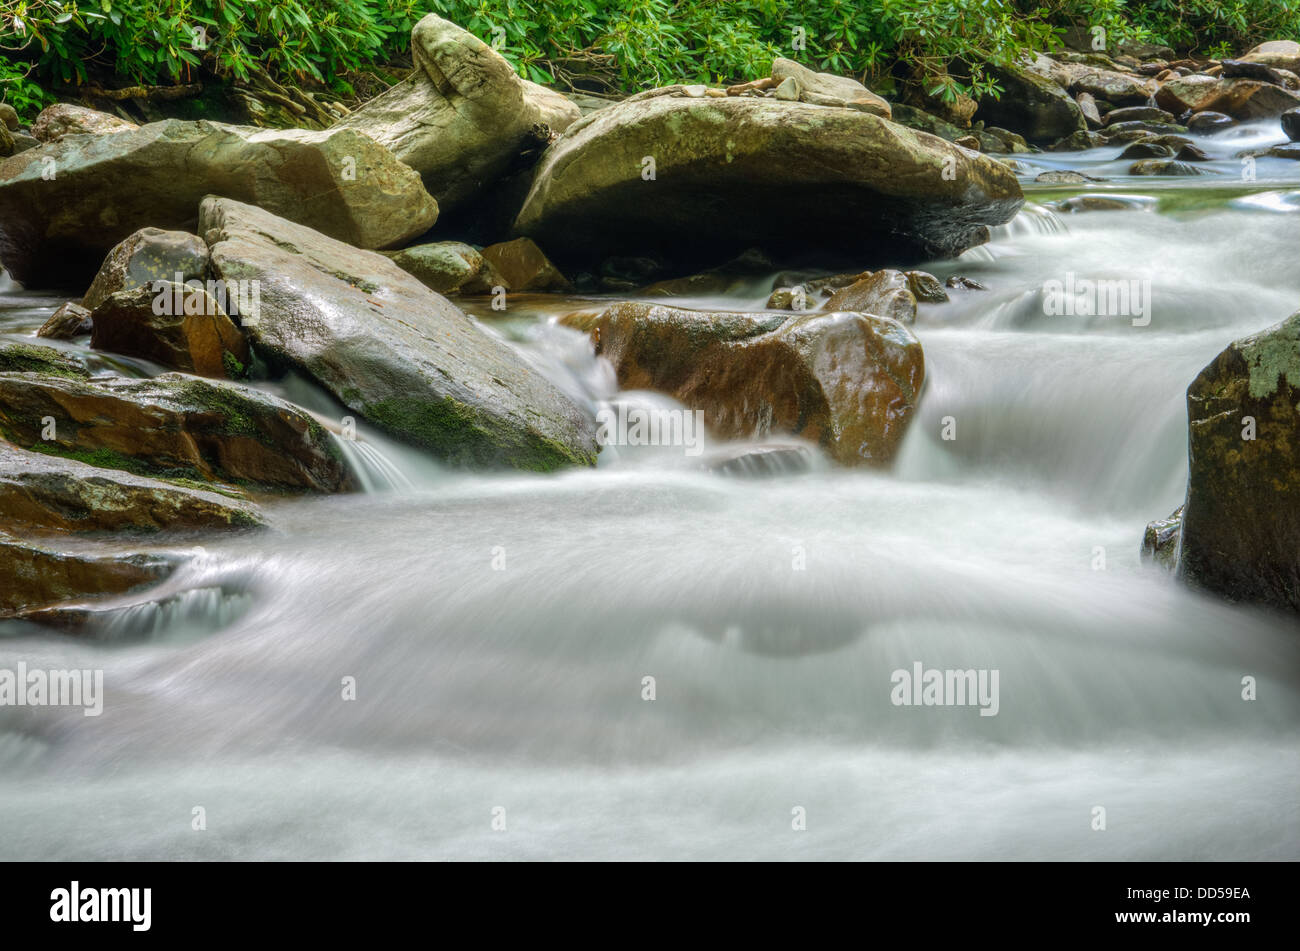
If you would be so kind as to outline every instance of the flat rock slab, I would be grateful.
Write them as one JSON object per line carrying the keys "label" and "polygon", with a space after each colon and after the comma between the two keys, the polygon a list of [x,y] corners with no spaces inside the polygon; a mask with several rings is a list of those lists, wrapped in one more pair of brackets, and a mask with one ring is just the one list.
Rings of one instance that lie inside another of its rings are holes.
{"label": "flat rock slab", "polygon": [[144,532],[255,528],[264,523],[254,506],[213,493],[41,453],[29,452],[0,440],[0,521],[14,530],[92,532],[127,531]]}
{"label": "flat rock slab", "polygon": [[875,115],[855,110],[751,97],[701,98],[645,94],[580,119],[545,153],[514,229],[533,238],[567,273],[610,255],[652,255],[695,271],[703,263],[717,263],[757,245],[778,260],[819,256],[820,262],[885,255],[891,262],[955,255],[988,239],[988,226],[1009,221],[1024,201],[1015,175],[1001,163]]}
{"label": "flat rock slab", "polygon": [[18,281],[30,286],[74,286],[83,291],[110,249],[139,229],[149,227],[192,231],[201,199],[211,193],[254,203],[358,247],[383,248],[397,245],[427,230],[437,218],[437,206],[413,171],[373,140],[356,130],[278,130],[171,119],[112,135],[71,135],[0,162],[0,261]]}
{"label": "flat rock slab", "polygon": [[209,242],[213,270],[225,281],[259,281],[261,305],[257,316],[243,315],[243,324],[261,357],[308,374],[336,396],[343,404],[391,434],[457,465],[505,466],[538,471],[594,463],[596,454],[594,414],[579,407],[527,363],[516,351],[383,255],[360,251],[263,210],[227,199],[211,198],[202,203],[201,230]]}

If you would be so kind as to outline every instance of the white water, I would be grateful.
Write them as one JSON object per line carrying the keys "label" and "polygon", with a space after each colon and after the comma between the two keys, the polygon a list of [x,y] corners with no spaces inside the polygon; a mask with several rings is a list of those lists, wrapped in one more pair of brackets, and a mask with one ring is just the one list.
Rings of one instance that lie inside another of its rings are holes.
{"label": "white water", "polygon": [[[287,503],[273,508],[274,530],[258,536],[204,540],[204,549],[163,590],[220,592],[222,630],[206,634],[181,600],[146,624],[147,638],[103,644],[17,630],[0,643],[0,665],[103,666],[109,696],[102,718],[49,710],[0,710],[0,858],[1009,858],[1294,859],[1300,856],[1298,635],[1291,623],[1196,596],[1137,560],[1143,526],[1179,504],[1185,478],[1185,386],[1225,343],[1300,308],[1300,216],[1285,190],[1183,214],[1161,214],[1152,200],[1125,212],[1028,213],[983,249],[932,270],[970,275],[989,287],[922,310],[916,331],[925,346],[929,386],[893,474],[828,468],[764,479],[719,478],[657,453],[610,454],[596,470],[549,477],[451,474],[378,440],[365,442],[373,471],[395,468],[412,484],[404,490]],[[1151,280],[1154,319],[1045,317],[1040,285],[1065,273]],[[927,666],[998,669],[1001,709],[893,707],[889,674],[918,660]],[[608,379],[566,332],[528,321],[508,330],[547,373],[581,399],[608,400]],[[762,289],[706,303],[757,307]],[[1258,700],[1241,700],[1241,677],[1258,677]],[[807,809],[807,832],[791,831],[792,808]],[[342,678],[356,677],[357,701],[340,699]],[[1106,808],[1107,831],[1091,831],[1093,807]],[[193,807],[206,808],[207,831],[191,830]],[[957,440],[939,438],[945,416],[956,419]],[[655,677],[656,700],[642,700],[643,677]],[[491,829],[496,806],[506,808],[507,830]]]}

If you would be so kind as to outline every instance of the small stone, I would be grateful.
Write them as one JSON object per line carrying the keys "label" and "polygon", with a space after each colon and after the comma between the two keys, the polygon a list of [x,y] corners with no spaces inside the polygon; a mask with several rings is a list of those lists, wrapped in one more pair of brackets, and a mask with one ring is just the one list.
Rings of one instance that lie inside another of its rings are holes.
{"label": "small stone", "polygon": [[775,98],[784,101],[798,101],[801,91],[798,81],[792,76],[788,76],[775,87]]}
{"label": "small stone", "polygon": [[41,327],[37,332],[38,337],[61,340],[70,340],[76,337],[90,334],[92,329],[91,312],[79,304],[69,301],[58,308],[55,312]]}

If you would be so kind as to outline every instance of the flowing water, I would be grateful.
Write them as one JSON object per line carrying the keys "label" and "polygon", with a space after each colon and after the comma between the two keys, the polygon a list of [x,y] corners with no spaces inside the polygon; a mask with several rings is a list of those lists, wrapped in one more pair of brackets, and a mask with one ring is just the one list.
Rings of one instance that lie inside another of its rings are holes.
{"label": "flowing water", "polygon": [[[1279,136],[1261,126],[1202,143],[1218,155],[1216,178],[1163,181],[1117,178],[1113,150],[1027,157],[1026,180],[1045,167],[1072,167],[1109,179],[1087,193],[1123,198],[1127,209],[1078,213],[1052,209],[1069,192],[1026,189],[1031,203],[986,246],[928,269],[978,279],[988,290],[954,291],[952,303],[922,306],[915,330],[926,351],[928,386],[896,467],[887,474],[833,468],[820,459],[755,479],[709,472],[680,448],[607,450],[595,470],[547,476],[458,474],[364,431],[348,453],[369,492],[275,504],[270,532],[191,543],[184,566],[143,604],[105,611],[94,637],[66,637],[12,624],[0,630],[0,666],[103,668],[107,697],[102,717],[51,709],[0,710],[0,858],[879,858],[1300,859],[1300,637],[1291,621],[1194,595],[1137,557],[1144,525],[1180,504],[1186,479],[1185,387],[1228,341],[1276,322],[1300,307],[1300,175],[1292,164],[1260,162],[1257,182],[1242,182],[1231,151]],[[551,315],[600,301],[572,301],[521,309],[492,324],[563,388],[587,404],[667,405],[661,396],[616,392],[609,369]],[[999,710],[893,705],[891,672],[924,667],[998,670]],[[1045,315],[1043,284],[1067,277],[1135,280],[1149,291],[1149,319]],[[0,330],[27,335],[58,302],[9,288]],[[761,308],[770,279],[687,305]],[[300,380],[275,389],[337,423],[338,409]],[[139,363],[113,361],[113,372],[153,372]],[[1242,700],[1244,676],[1257,678],[1257,700]],[[195,807],[205,809],[206,831],[192,829]],[[342,700],[345,678],[355,678],[356,700]]]}

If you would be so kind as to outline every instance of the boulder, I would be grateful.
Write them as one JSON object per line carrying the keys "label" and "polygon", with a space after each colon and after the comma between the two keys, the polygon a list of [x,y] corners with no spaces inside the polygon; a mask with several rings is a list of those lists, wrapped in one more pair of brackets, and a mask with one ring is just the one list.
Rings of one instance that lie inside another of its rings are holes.
{"label": "boulder", "polygon": [[0,126],[2,126],[8,131],[17,131],[20,127],[20,122],[16,110],[10,105],[6,103],[0,103]]}
{"label": "boulder", "polygon": [[37,336],[48,339],[71,340],[79,336],[90,334],[92,329],[91,313],[88,309],[74,302],[69,301],[59,307],[37,331]]}
{"label": "boulder", "polygon": [[775,259],[811,258],[850,262],[879,255],[903,261],[955,255],[988,239],[988,225],[1010,221],[1024,200],[1014,174],[1001,163],[866,112],[748,97],[695,99],[666,95],[620,103],[577,122],[543,157],[530,192],[515,223],[516,233],[534,238],[564,268],[572,273],[610,255],[642,255],[667,260],[688,273],[757,245]]}
{"label": "boulder", "polygon": [[835,292],[824,305],[822,309],[826,311],[842,312],[849,311],[872,314],[893,319],[905,324],[914,323],[917,309],[917,301],[911,290],[907,275],[896,270],[881,270],[849,286]]}
{"label": "boulder", "polygon": [[516,292],[533,291],[563,291],[572,289],[570,282],[531,239],[525,237],[485,247],[481,256],[500,279],[503,286],[508,290]]}
{"label": "boulder", "polygon": [[0,619],[19,617],[72,600],[82,601],[123,594],[159,583],[174,570],[176,560],[156,555],[100,553],[79,550],[63,551],[45,543],[21,540],[0,531]]}
{"label": "boulder", "polygon": [[908,287],[917,301],[921,303],[940,303],[947,302],[949,298],[942,285],[934,275],[923,271],[907,271],[906,275]]}
{"label": "boulder", "polygon": [[998,65],[990,62],[983,68],[1003,89],[998,98],[988,95],[981,98],[977,117],[989,124],[1003,126],[1017,130],[1031,141],[1049,142],[1086,129],[1086,120],[1078,104],[1059,84],[1021,64]]}
{"label": "boulder", "polygon": [[1124,122],[1135,121],[1142,121],[1159,122],[1167,124],[1174,124],[1176,117],[1167,111],[1152,106],[1142,105],[1137,105],[1114,109],[1108,113],[1105,121],[1107,126],[1117,125]]}
{"label": "boulder", "polygon": [[1296,108],[1283,113],[1280,118],[1282,130],[1290,141],[1300,141],[1300,108]]}
{"label": "boulder", "polygon": [[890,103],[854,79],[814,71],[790,59],[778,58],[773,61],[771,77],[779,86],[792,79],[797,89],[796,100],[810,104],[850,109],[868,113],[889,119],[892,115]]}
{"label": "boulder", "polygon": [[1289,77],[1295,75],[1286,70],[1280,70],[1255,61],[1241,60],[1223,60],[1220,64],[1219,76],[1226,78],[1247,78],[1282,86],[1294,89]]}
{"label": "boulder", "polygon": [[259,281],[260,305],[257,320],[244,322],[259,354],[275,366],[294,369],[318,381],[342,403],[396,437],[425,448],[454,464],[505,465],[534,471],[594,463],[596,452],[594,414],[578,407],[509,346],[382,255],[363,252],[253,206],[213,197],[202,204],[201,227],[210,245],[212,271],[226,281]]}
{"label": "boulder", "polygon": [[214,493],[54,456],[23,450],[0,440],[0,521],[19,531],[132,532],[181,531],[260,527],[264,522],[254,506]]}
{"label": "boulder", "polygon": [[249,387],[170,373],[150,379],[60,379],[28,373],[1,373],[0,378],[0,435],[21,447],[145,475],[253,485],[263,489],[337,492],[355,487],[335,440],[315,419],[288,402]]}
{"label": "boulder", "polygon": [[765,438],[774,434],[795,435],[820,445],[833,459],[847,465],[884,466],[892,460],[915,408],[925,374],[920,343],[902,324],[888,318],[856,313],[710,313],[628,301],[600,313],[572,314],[561,321],[591,334],[598,354],[612,362],[622,389],[653,389],[675,397],[689,408],[703,411],[709,431],[723,438]]}
{"label": "boulder", "polygon": [[186,232],[145,228],[129,236],[110,251],[82,300],[82,306],[92,310],[115,292],[151,284],[156,281],[175,281],[179,273],[181,283],[207,277],[207,247],[201,238]]}
{"label": "boulder", "polygon": [[215,378],[242,376],[249,363],[250,354],[244,333],[233,322],[220,302],[204,288],[167,281],[160,281],[111,294],[93,310],[91,346],[95,349],[148,359],[169,369]]}
{"label": "boulder", "polygon": [[503,283],[481,253],[470,245],[454,241],[446,241],[415,246],[387,255],[400,267],[415,277],[432,290],[444,295],[465,294],[489,294],[493,287]]}
{"label": "boulder", "polygon": [[1240,59],[1245,61],[1262,64],[1270,67],[1288,70],[1294,72],[1300,72],[1300,43],[1288,40],[1266,42],[1258,45]]}
{"label": "boulder", "polygon": [[58,103],[45,108],[32,124],[31,133],[40,142],[53,142],[67,135],[85,134],[90,135],[108,135],[139,130],[139,126],[110,114],[68,103]]}
{"label": "boulder", "polygon": [[397,245],[427,230],[437,218],[437,204],[424,190],[418,176],[370,138],[350,129],[318,131],[260,129],[203,122],[166,121],[148,124],[135,131],[103,136],[70,136],[0,161],[0,261],[17,280],[29,286],[86,286],[111,248],[144,226],[192,231],[200,200],[209,193],[254,203],[358,247],[381,248]]}
{"label": "boulder", "polygon": [[1232,117],[1221,113],[1210,111],[1204,111],[1196,113],[1186,120],[1188,131],[1198,134],[1210,134],[1233,126],[1236,122]]}
{"label": "boulder", "polygon": [[1187,391],[1189,435],[1189,480],[1182,522],[1179,575],[1187,581],[1235,600],[1268,604],[1300,611],[1300,452],[1300,419],[1295,408],[1300,401],[1300,312],[1272,328],[1230,344],[1198,376]]}
{"label": "boulder", "polygon": [[1195,176],[1205,174],[1203,170],[1182,161],[1177,161],[1170,159],[1144,159],[1134,163],[1129,169],[1129,174],[1135,176]]}
{"label": "boulder", "polygon": [[1161,158],[1168,158],[1174,155],[1175,150],[1167,145],[1149,141],[1137,141],[1127,146],[1117,158],[1122,159]]}
{"label": "boulder", "polygon": [[1081,69],[1074,74],[1070,89],[1075,94],[1086,93],[1117,106],[1144,106],[1158,88],[1158,84],[1150,79],[1126,73],[1103,69]]}
{"label": "boulder", "polygon": [[903,103],[892,103],[891,108],[893,121],[907,127],[932,134],[951,142],[954,142],[969,135],[969,130],[932,114]]}
{"label": "boulder", "polygon": [[466,30],[431,13],[415,24],[410,40],[415,69],[412,75],[368,102],[333,127],[365,133],[418,173],[443,210],[454,210],[511,170],[521,153],[545,145],[553,133],[559,133],[582,116],[578,107],[557,93],[519,78],[510,64],[492,48]]}
{"label": "boulder", "polygon": [[1090,129],[1100,128],[1104,124],[1103,119],[1099,111],[1095,97],[1087,92],[1080,92],[1075,96],[1075,100],[1079,107]]}
{"label": "boulder", "polygon": [[1274,118],[1289,110],[1300,106],[1300,95],[1273,84],[1250,79],[1232,78],[1218,78],[1201,75],[1193,75],[1164,83],[1156,94],[1156,102],[1162,108],[1175,114],[1188,110],[1221,112],[1239,120]]}
{"label": "boulder", "polygon": [[0,158],[11,156],[15,153],[16,149],[13,135],[8,128],[0,124]]}

